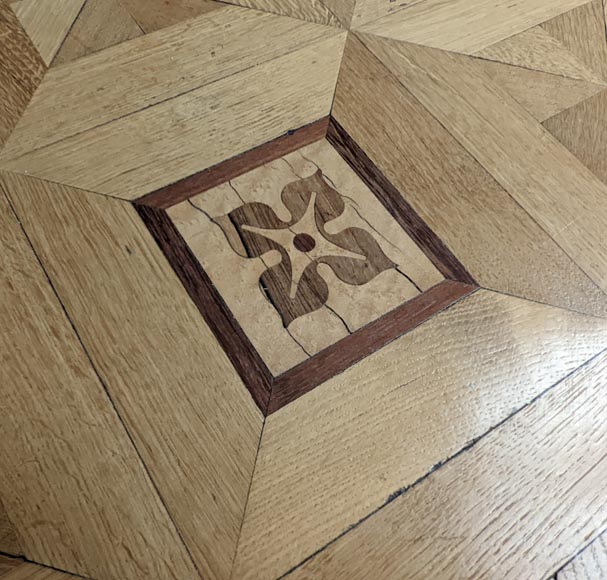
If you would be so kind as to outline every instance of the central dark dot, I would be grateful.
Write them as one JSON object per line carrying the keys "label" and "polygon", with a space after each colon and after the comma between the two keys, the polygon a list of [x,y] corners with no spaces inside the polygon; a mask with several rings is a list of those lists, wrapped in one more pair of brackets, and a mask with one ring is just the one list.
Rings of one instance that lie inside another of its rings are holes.
{"label": "central dark dot", "polygon": [[293,241],[293,244],[296,249],[302,252],[308,252],[314,249],[316,245],[316,243],[313,237],[305,233],[301,233],[296,235]]}

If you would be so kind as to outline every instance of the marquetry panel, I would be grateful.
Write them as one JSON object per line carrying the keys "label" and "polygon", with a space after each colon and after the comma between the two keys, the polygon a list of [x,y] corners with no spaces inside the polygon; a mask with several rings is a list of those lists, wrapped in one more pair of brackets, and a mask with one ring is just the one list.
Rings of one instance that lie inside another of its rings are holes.
{"label": "marquetry panel", "polygon": [[[411,332],[267,418],[236,562],[235,578],[262,580],[279,577],[385,503],[395,493],[414,482],[568,374],[607,346],[607,325],[606,321],[486,291],[480,290]],[[358,566],[366,566],[365,560],[351,554],[353,565],[320,577],[332,578],[349,577]],[[474,483],[467,486],[473,494]]]}
{"label": "marquetry panel", "polygon": [[[0,365],[3,412],[0,424],[0,486],[2,501],[18,534],[22,551],[29,559],[103,580],[137,579],[178,576],[190,580],[198,579],[198,574],[127,433],[93,368],[3,193],[0,197],[0,318],[3,322],[0,338],[0,353],[12,363]],[[14,190],[3,177],[1,189],[12,194]]]}
{"label": "marquetry panel", "polygon": [[91,358],[123,418],[164,501],[201,573],[207,578],[228,579],[238,537],[262,425],[262,417],[232,366],[130,204],[26,177],[11,175],[6,178],[17,212]]}
{"label": "marquetry panel", "polygon": [[607,408],[607,400],[604,395],[607,378],[607,355],[603,353],[522,411],[487,435],[478,443],[358,525],[286,578],[293,579],[330,579],[342,577],[358,580],[376,577],[379,569],[382,580],[458,578],[462,575],[473,578],[547,578],[581,548],[607,528],[607,507],[604,500],[604,482],[607,475],[607,424],[604,419]]}

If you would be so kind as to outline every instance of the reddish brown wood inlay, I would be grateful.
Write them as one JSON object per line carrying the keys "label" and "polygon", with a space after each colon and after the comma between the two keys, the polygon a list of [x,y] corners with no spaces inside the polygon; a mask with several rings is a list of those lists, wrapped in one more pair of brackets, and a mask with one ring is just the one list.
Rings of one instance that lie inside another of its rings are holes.
{"label": "reddish brown wood inlay", "polygon": [[245,173],[299,149],[313,142],[325,137],[330,118],[326,117],[307,125],[289,132],[271,141],[177,182],[146,195],[137,200],[138,204],[165,209]]}
{"label": "reddish brown wood inlay", "polygon": [[276,378],[273,384],[268,414],[273,413],[338,374],[342,372],[417,326],[430,317],[453,304],[457,301],[475,291],[478,287],[450,280],[446,280],[431,289],[317,354],[313,357]]}

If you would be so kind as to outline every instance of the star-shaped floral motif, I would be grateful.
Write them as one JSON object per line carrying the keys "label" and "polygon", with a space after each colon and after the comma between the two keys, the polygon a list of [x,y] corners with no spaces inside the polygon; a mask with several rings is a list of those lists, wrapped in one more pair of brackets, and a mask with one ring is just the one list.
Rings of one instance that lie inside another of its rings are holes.
{"label": "star-shaped floral motif", "polygon": [[[281,195],[282,202],[292,215],[289,222],[281,221],[270,206],[255,202],[246,204],[232,211],[222,223],[229,223],[236,231],[243,247],[238,250],[249,258],[260,258],[272,250],[281,253],[281,262],[268,268],[260,278],[262,288],[281,316],[285,327],[297,318],[321,308],[328,301],[329,291],[326,282],[318,272],[318,265],[327,264],[339,279],[348,284],[357,285],[366,284],[381,272],[396,266],[389,260],[370,233],[360,228],[350,227],[334,234],[327,233],[326,224],[344,214],[345,206],[342,196],[327,183],[320,170],[311,176],[290,183],[283,188]],[[229,240],[234,238],[226,232]]]}

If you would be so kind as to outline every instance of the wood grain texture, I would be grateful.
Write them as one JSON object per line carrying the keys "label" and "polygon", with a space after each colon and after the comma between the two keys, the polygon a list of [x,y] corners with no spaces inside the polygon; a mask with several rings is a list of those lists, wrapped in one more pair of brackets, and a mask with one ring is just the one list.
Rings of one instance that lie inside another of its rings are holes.
{"label": "wood grain texture", "polygon": [[23,564],[15,568],[8,573],[2,576],[2,580],[72,580],[80,577],[46,567],[24,562]]}
{"label": "wood grain texture", "polygon": [[405,199],[482,286],[534,300],[585,312],[603,315],[607,313],[605,296],[579,268],[511,197],[457,142],[406,89],[355,37],[351,36],[347,45],[336,92],[333,114],[374,163],[402,194]]}
{"label": "wood grain texture", "polygon": [[172,0],[168,2],[164,0],[119,0],[145,33],[153,32],[179,23],[185,20],[191,19],[215,10],[222,8],[222,3],[211,0]]}
{"label": "wood grain texture", "polygon": [[300,2],[296,0],[230,0],[229,3],[259,10],[309,22],[337,27],[342,26],[339,20],[328,4],[336,4],[345,3],[352,0],[327,0],[311,2]]}
{"label": "wood grain texture", "polygon": [[87,0],[83,8],[60,48],[53,61],[53,66],[66,63],[132,39],[141,36],[143,32],[124,7],[121,0]]}
{"label": "wood grain texture", "polygon": [[485,60],[477,60],[469,64],[476,67],[494,83],[509,94],[529,113],[538,121],[542,122],[551,117],[607,89],[605,85],[569,78],[528,69]]}
{"label": "wood grain texture", "polygon": [[561,570],[557,573],[556,580],[593,580],[607,577],[607,539],[604,534],[594,541]]}
{"label": "wood grain texture", "polygon": [[181,96],[63,140],[4,164],[7,168],[93,191],[130,199],[134,199],[277,137],[288,131],[326,116],[330,109],[346,33],[337,33],[326,40],[320,41],[265,63],[206,85]]}
{"label": "wood grain texture", "polygon": [[13,524],[9,517],[0,497],[0,552],[17,556],[22,555],[22,552],[19,539],[17,533]]}
{"label": "wood grain texture", "polygon": [[46,70],[46,66],[9,6],[4,4],[0,4],[0,48],[1,52],[0,65],[0,151],[13,130],[31,99]]}
{"label": "wood grain texture", "polygon": [[[127,203],[16,175],[8,175],[6,180],[18,214],[105,384],[125,422],[203,577],[223,579],[229,576],[260,436],[262,417],[228,359],[136,213]],[[182,577],[175,569],[164,577]]]}
{"label": "wood grain texture", "polygon": [[[346,577],[357,580],[373,575],[384,580],[394,579],[453,578],[463,573],[474,578],[546,578],[582,546],[607,528],[607,509],[602,491],[607,471],[607,426],[603,419],[607,408],[604,392],[607,379],[607,356],[603,354],[485,437],[467,452],[455,459],[340,539],[291,575],[289,579]],[[512,523],[525,522],[524,527]]]}
{"label": "wood grain texture", "polygon": [[[263,580],[280,576],[380,506],[395,493],[431,471],[436,464],[447,459],[607,346],[607,325],[606,321],[485,291],[479,291],[267,418],[239,547],[234,578]],[[367,570],[370,561],[350,553],[351,564],[322,578],[350,578],[358,567],[367,571],[365,578],[376,577],[398,557],[373,558],[374,572]],[[499,481],[512,481],[516,489],[519,479],[502,477]],[[466,487],[473,494],[477,486],[468,483]],[[488,473],[472,468],[464,473]],[[544,478],[538,478],[538,485],[545,485]],[[423,517],[411,521],[423,524]]]}
{"label": "wood grain texture", "polygon": [[453,0],[449,2],[442,0],[425,0],[360,27],[360,31],[423,45],[466,54],[471,54],[588,2],[588,0],[556,0],[549,2],[545,0],[478,0],[474,2],[467,0]]}
{"label": "wood grain texture", "polygon": [[[32,251],[3,194],[0,198],[1,288],[0,317],[3,321],[2,350],[11,362],[0,366],[3,402],[10,410],[0,423],[1,495],[11,521],[16,525],[24,554],[30,559],[98,579],[198,578],[196,571],[128,436]],[[4,192],[14,190],[3,177],[1,187]]]}
{"label": "wood grain texture", "polygon": [[161,209],[165,209],[241,175],[259,166],[274,160],[322,138],[326,135],[329,119],[325,117],[307,125],[288,132],[281,136],[235,157],[226,160],[216,165],[149,194],[137,200],[138,204]]}
{"label": "wood grain texture", "polygon": [[16,568],[23,565],[24,561],[18,558],[13,558],[1,555],[0,556],[0,577],[6,578],[7,575]]}
{"label": "wood grain texture", "polygon": [[50,65],[69,31],[80,12],[86,0],[63,0],[59,3],[55,0],[23,0],[15,6],[15,12],[21,23],[46,64]]}
{"label": "wood grain texture", "polygon": [[607,187],[555,139],[507,94],[494,85],[480,70],[470,66],[467,57],[376,37],[366,36],[365,43],[394,73],[401,81],[537,222],[603,291],[607,291],[607,239],[604,234],[607,223]]}
{"label": "wood grain texture", "polygon": [[475,53],[474,55],[486,59],[553,74],[586,81],[593,83],[601,83],[601,77],[584,63],[581,59],[560,41],[549,33],[540,25],[527,30],[489,46]]}
{"label": "wood grain texture", "polygon": [[390,0],[356,0],[351,22],[351,28],[355,29],[368,22],[374,21],[384,16],[386,16],[403,8],[411,6],[423,0],[402,0],[397,3]]}
{"label": "wood grain texture", "polygon": [[607,159],[604,154],[607,143],[607,92],[602,92],[545,121],[543,126],[587,167],[605,183],[607,183]]}
{"label": "wood grain texture", "polygon": [[607,41],[602,0],[593,0],[542,24],[542,28],[559,41],[603,81],[607,81]]}
{"label": "wood grain texture", "polygon": [[[2,157],[15,158],[123,117],[228,77],[336,34],[333,29],[242,8],[227,6],[211,15],[204,15],[196,19],[119,45],[80,61],[50,70]],[[258,35],[263,36],[267,43],[256,42]]]}

